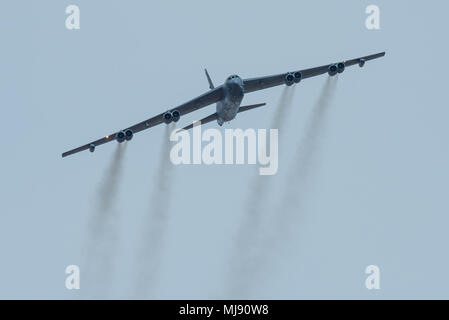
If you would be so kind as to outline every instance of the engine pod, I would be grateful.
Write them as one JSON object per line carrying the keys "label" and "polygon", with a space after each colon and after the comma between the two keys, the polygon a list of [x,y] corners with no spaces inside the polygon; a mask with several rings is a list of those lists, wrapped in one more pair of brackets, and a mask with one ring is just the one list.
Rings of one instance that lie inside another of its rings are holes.
{"label": "engine pod", "polygon": [[328,71],[329,76],[334,76],[338,73],[338,69],[337,65],[333,64],[329,66]]}
{"label": "engine pod", "polygon": [[171,112],[167,112],[163,114],[163,121],[167,124],[169,124],[172,120],[172,114]]}
{"label": "engine pod", "polygon": [[129,141],[130,140],[133,138],[133,134],[132,130],[128,129],[127,130],[126,129],[124,133],[125,135],[125,140]]}
{"label": "engine pod", "polygon": [[122,143],[125,139],[125,133],[122,131],[121,131],[116,134],[116,138],[119,143]]}
{"label": "engine pod", "polygon": [[95,150],[95,145],[94,144],[90,144],[89,146],[89,150],[90,152],[94,152]]}
{"label": "engine pod", "polygon": [[298,71],[299,72],[296,72],[292,75],[294,75],[294,81],[295,83],[299,83],[301,81],[302,77],[302,73]]}
{"label": "engine pod", "polygon": [[284,81],[287,86],[289,86],[293,85],[295,78],[294,80],[294,75],[291,73],[287,73],[287,75],[285,77]]}
{"label": "engine pod", "polygon": [[365,64],[366,60],[364,59],[359,59],[359,67],[363,67]]}
{"label": "engine pod", "polygon": [[177,110],[173,110],[171,114],[172,114],[172,119],[175,123],[176,122],[180,119],[180,112]]}
{"label": "engine pod", "polygon": [[345,64],[342,62],[341,62],[337,64],[337,69],[338,73],[340,73],[344,72],[345,68]]}

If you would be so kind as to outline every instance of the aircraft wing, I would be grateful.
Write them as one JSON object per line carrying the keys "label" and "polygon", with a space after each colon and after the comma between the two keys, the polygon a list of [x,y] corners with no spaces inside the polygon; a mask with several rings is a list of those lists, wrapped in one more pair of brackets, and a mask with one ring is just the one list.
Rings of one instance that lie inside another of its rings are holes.
{"label": "aircraft wing", "polygon": [[120,132],[124,132],[129,129],[134,134],[141,131],[155,126],[165,122],[163,116],[167,113],[171,113],[178,110],[180,116],[184,115],[209,105],[217,102],[222,99],[223,95],[222,86],[219,86],[187,102],[165,112],[159,114],[153,117],[129,127],[96,140],[81,146],[63,153],[61,157],[65,157],[81,151],[88,150],[94,151],[96,147],[110,141],[117,140],[117,136]]}
{"label": "aircraft wing", "polygon": [[[336,63],[329,64],[313,68],[290,72],[269,76],[254,78],[247,79],[243,80],[244,84],[245,93],[253,92],[256,91],[276,86],[286,84],[286,78],[288,74],[294,74],[300,71],[301,75],[301,80],[323,74],[328,73],[330,67]],[[363,66],[365,62],[371,60],[379,58],[384,56],[385,52],[375,54],[366,56],[349,60],[342,61],[345,67],[348,67],[357,64]]]}

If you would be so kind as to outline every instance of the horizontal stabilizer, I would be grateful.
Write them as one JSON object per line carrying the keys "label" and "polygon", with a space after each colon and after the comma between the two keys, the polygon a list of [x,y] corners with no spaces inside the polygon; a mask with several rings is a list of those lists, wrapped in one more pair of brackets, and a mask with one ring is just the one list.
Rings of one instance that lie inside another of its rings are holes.
{"label": "horizontal stabilizer", "polygon": [[[203,124],[208,123],[218,119],[218,117],[217,113],[212,114],[198,121],[202,122],[200,123]],[[191,124],[179,130],[185,129],[183,130],[188,130],[193,128],[193,125],[194,123]]]}
{"label": "horizontal stabilizer", "polygon": [[[240,107],[238,113],[244,112],[250,110],[266,105],[266,103],[261,103],[259,104],[258,104],[243,106]],[[218,117],[217,113],[215,113],[213,114],[208,116],[200,120],[199,120],[201,124],[205,124],[213,121],[218,119]],[[178,132],[181,130],[187,130],[192,129],[195,122],[183,128],[178,130]]]}
{"label": "horizontal stabilizer", "polygon": [[267,105],[265,104],[267,103],[262,103],[258,104],[255,104],[251,105],[243,106],[240,107],[238,113],[244,112],[250,110],[263,106]]}

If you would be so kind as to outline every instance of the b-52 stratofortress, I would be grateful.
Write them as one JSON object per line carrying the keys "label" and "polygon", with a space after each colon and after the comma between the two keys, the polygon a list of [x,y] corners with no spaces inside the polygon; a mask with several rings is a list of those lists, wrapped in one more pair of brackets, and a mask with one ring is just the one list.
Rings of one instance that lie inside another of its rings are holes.
{"label": "b-52 stratofortress", "polygon": [[[354,65],[364,66],[367,61],[379,58],[384,56],[385,52],[379,53],[358,58],[302,70],[255,78],[243,79],[237,75],[230,75],[223,84],[217,87],[214,86],[206,69],[205,71],[210,90],[203,94],[187,102],[159,114],[153,117],[114,133],[105,136],[99,139],[79,147],[63,153],[62,158],[85,150],[94,151],[98,146],[114,140],[120,143],[131,140],[136,133],[163,123],[168,124],[179,121],[181,116],[192,112],[212,104],[216,102],[216,112],[199,121],[203,124],[216,120],[220,127],[225,122],[233,120],[237,114],[243,112],[257,108],[265,105],[265,103],[241,106],[241,103],[245,94],[265,89],[284,84],[290,86],[299,83],[301,80],[327,73],[330,76],[334,76],[344,71],[346,67]],[[193,124],[184,127],[184,129],[191,129]]]}

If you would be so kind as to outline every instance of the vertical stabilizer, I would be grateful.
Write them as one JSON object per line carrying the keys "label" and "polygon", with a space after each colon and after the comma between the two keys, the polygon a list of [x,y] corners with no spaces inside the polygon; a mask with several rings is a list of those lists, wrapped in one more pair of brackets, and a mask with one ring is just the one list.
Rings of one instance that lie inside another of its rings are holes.
{"label": "vertical stabilizer", "polygon": [[210,77],[208,73],[207,69],[205,69],[205,73],[208,81],[209,83],[209,87],[210,89],[214,89],[214,86]]}

